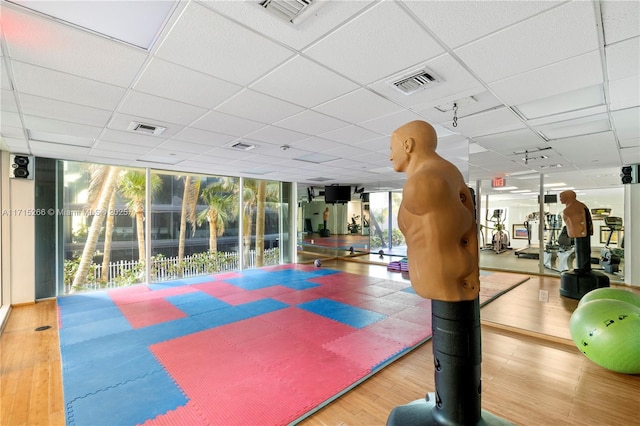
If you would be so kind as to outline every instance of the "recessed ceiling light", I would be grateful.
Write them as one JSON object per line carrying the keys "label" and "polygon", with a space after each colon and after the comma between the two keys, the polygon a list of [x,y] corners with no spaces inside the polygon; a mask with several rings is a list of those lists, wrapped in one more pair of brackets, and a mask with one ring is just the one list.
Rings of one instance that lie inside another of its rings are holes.
{"label": "recessed ceiling light", "polygon": [[546,187],[561,187],[566,186],[566,183],[547,183],[542,186]]}

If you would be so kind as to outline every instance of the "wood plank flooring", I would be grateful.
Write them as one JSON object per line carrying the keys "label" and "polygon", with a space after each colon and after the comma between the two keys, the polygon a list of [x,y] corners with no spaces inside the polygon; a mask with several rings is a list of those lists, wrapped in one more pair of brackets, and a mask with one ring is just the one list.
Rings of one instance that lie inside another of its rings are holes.
{"label": "wood plank flooring", "polygon": [[[532,276],[530,280],[481,309],[483,361],[482,366],[483,389],[482,408],[519,425],[640,425],[640,377],[610,372],[592,363],[575,348],[568,333],[568,320],[577,302],[559,296],[559,278]],[[0,339],[0,425],[61,425],[65,423],[55,301],[51,300],[14,308]],[[384,425],[391,409],[417,399],[434,390],[432,344],[427,342],[300,423],[305,426],[324,425]],[[402,279],[400,274],[387,272],[384,266],[324,259],[323,266],[392,279]],[[540,301],[540,290],[547,291],[548,301]],[[37,326],[50,325],[50,330],[34,331]]]}

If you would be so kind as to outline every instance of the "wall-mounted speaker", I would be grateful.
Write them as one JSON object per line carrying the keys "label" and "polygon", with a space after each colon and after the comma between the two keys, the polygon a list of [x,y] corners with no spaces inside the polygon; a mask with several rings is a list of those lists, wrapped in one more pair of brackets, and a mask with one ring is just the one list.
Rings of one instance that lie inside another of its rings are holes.
{"label": "wall-mounted speaker", "polygon": [[10,154],[10,178],[23,179],[34,179],[34,157],[29,155],[14,154]]}
{"label": "wall-mounted speaker", "polygon": [[621,169],[621,178],[622,184],[633,184],[640,183],[639,164],[624,166]]}

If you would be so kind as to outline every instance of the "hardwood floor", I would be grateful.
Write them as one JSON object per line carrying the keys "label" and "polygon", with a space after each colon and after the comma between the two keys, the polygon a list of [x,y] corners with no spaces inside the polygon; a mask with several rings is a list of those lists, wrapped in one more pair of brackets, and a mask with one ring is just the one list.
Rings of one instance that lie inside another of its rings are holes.
{"label": "hardwood floor", "polygon": [[[592,363],[575,348],[568,333],[568,320],[577,302],[559,297],[559,278],[533,276],[530,280],[481,309],[483,361],[482,366],[483,389],[482,408],[518,425],[640,425],[639,399],[640,391],[640,377],[610,372]],[[14,308],[0,339],[1,398],[0,407],[0,425],[61,425],[65,423],[55,301],[51,300]],[[384,425],[391,409],[423,397],[434,390],[432,344],[427,342],[300,423],[305,426],[322,425]],[[401,280],[401,274],[387,272],[384,266],[324,259],[322,265],[344,271]],[[547,291],[548,301],[540,301],[540,290]],[[52,326],[48,330],[34,331],[42,325]]]}

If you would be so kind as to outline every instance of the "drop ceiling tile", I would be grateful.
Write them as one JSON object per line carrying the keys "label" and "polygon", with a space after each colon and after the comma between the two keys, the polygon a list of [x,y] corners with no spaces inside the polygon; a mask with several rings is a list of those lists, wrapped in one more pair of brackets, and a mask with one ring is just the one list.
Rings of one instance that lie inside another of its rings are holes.
{"label": "drop ceiling tile", "polygon": [[19,11],[12,7],[3,7],[2,13],[3,29],[10,57],[14,60],[44,67],[123,87],[129,87],[148,55],[142,51],[62,23],[40,17],[28,12]]}
{"label": "drop ceiling tile", "polygon": [[571,158],[574,163],[578,160],[591,162],[614,157],[619,160],[619,154],[613,132],[607,132],[560,139],[549,141],[549,145],[557,152],[565,158]]}
{"label": "drop ceiling tile", "polygon": [[216,111],[210,111],[191,125],[192,127],[203,130],[236,136],[245,136],[266,126],[262,123],[226,114]]}
{"label": "drop ceiling tile", "polygon": [[374,132],[390,136],[393,131],[405,124],[411,121],[418,120],[423,120],[425,118],[411,111],[403,110],[382,117],[378,117],[374,119],[360,122],[359,125]]}
{"label": "drop ceiling tile", "polygon": [[188,159],[194,155],[187,152],[175,150],[167,150],[159,148],[156,148],[138,158],[138,160],[145,161],[151,161],[164,163],[169,164],[175,164],[183,160]]}
{"label": "drop ceiling tile", "polygon": [[347,23],[304,51],[306,55],[326,65],[332,69],[361,84],[368,84],[395,73],[400,69],[412,67],[444,52],[443,48],[425,32],[423,28],[394,2],[381,2],[370,8],[358,18]]}
{"label": "drop ceiling tile", "polygon": [[521,112],[525,118],[529,120],[544,117],[587,109],[598,106],[603,105],[605,102],[602,86],[598,85],[563,93],[516,106],[519,112]]}
{"label": "drop ceiling tile", "polygon": [[380,137],[380,134],[371,131],[355,125],[344,127],[328,132],[317,135],[325,139],[332,140],[336,142],[340,142],[346,144],[357,144]]}
{"label": "drop ceiling tile", "polygon": [[512,1],[484,1],[480,2],[470,1],[459,2],[437,1],[430,1],[426,2],[416,1],[406,3],[407,7],[413,11],[425,24],[431,30],[436,33],[444,43],[453,48],[506,28],[521,21],[536,15],[546,10],[554,7],[563,2],[556,1],[528,1],[524,2]]}
{"label": "drop ceiling tile", "polygon": [[25,115],[24,118],[26,128],[32,133],[37,131],[40,132],[45,132],[62,135],[67,135],[82,138],[97,138],[102,129],[97,127],[57,120],[40,117]]}
{"label": "drop ceiling tile", "polygon": [[615,111],[611,113],[614,125],[618,138],[622,140],[636,137],[636,138],[640,136],[640,107],[636,107],[623,110]]}
{"label": "drop ceiling tile", "polygon": [[90,148],[73,145],[68,145],[53,143],[42,141],[32,141],[29,142],[32,149],[33,155],[42,156],[46,152],[54,153],[57,155],[61,155],[65,158],[70,158],[71,155],[76,156],[84,156],[89,152]]}
{"label": "drop ceiling tile", "polygon": [[[295,141],[291,143],[291,146],[298,149],[307,151],[313,153],[325,153],[329,150],[342,148],[344,145],[340,143],[331,141],[318,137],[313,136],[299,141]],[[333,152],[332,156],[339,156],[338,153]]]}
{"label": "drop ceiling tile", "polygon": [[278,121],[302,111],[302,107],[251,90],[245,89],[216,108],[216,111],[232,115],[267,124]]}
{"label": "drop ceiling tile", "polygon": [[95,143],[95,139],[90,137],[82,136],[71,136],[66,133],[54,133],[36,130],[28,130],[30,140],[51,143],[58,143],[62,145],[82,146],[89,147]]}
{"label": "drop ceiling tile", "polygon": [[84,106],[26,94],[20,95],[20,103],[23,113],[27,115],[37,116],[71,122],[85,124],[97,127],[104,127],[107,123],[111,116],[111,111]]}
{"label": "drop ceiling tile", "polygon": [[640,75],[636,75],[629,77],[609,82],[610,108],[612,111],[626,109],[626,108],[637,107],[640,103]]}
{"label": "drop ceiling tile", "polygon": [[22,128],[22,122],[20,116],[17,112],[5,111],[3,109],[0,124],[3,126],[18,127]]}
{"label": "drop ceiling tile", "polygon": [[310,108],[357,89],[358,85],[330,70],[304,57],[296,56],[271,72],[249,87],[254,90],[306,107]]}
{"label": "drop ceiling tile", "polygon": [[520,129],[526,126],[519,120],[513,112],[507,108],[496,108],[496,109],[466,117],[457,121],[457,127],[453,127],[452,122],[442,123],[440,124],[451,131],[469,136],[475,138],[480,136]]}
{"label": "drop ceiling tile", "polygon": [[640,37],[636,37],[631,39],[611,45],[605,46],[605,53],[607,61],[607,74],[609,80],[616,80],[634,76],[637,78],[640,73]]}
{"label": "drop ceiling tile", "polygon": [[100,135],[100,140],[115,142],[126,144],[137,145],[152,148],[158,146],[167,140],[166,138],[152,135],[148,135],[140,133],[135,133],[131,131],[125,131],[113,129],[107,129]]}
{"label": "drop ceiling tile", "polygon": [[601,1],[601,7],[602,19],[604,30],[606,35],[605,40],[606,44],[608,45],[640,35],[640,3],[636,1]]}
{"label": "drop ceiling tile", "polygon": [[631,137],[633,138],[621,139],[620,138],[620,142],[621,152],[623,148],[624,149],[632,148],[639,149],[640,151],[640,137]]}
{"label": "drop ceiling tile", "polygon": [[155,124],[155,120],[166,122],[187,125],[198,119],[207,112],[207,109],[167,99],[138,92],[130,91],[125,99],[118,109],[120,113],[135,115],[146,118],[149,124]]}
{"label": "drop ceiling tile", "polygon": [[547,143],[542,140],[536,133],[527,128],[506,132],[485,136],[477,137],[473,139],[478,145],[488,150],[505,155],[512,155],[516,152],[527,150],[533,151],[548,147]]}
{"label": "drop ceiling tile", "polygon": [[275,123],[276,126],[299,132],[306,132],[315,135],[342,128],[347,127],[350,123],[310,110],[305,110],[305,111]]}
{"label": "drop ceiling tile", "polygon": [[600,85],[604,82],[600,55],[598,51],[594,51],[527,72],[492,83],[490,87],[506,104],[513,105],[527,103],[565,93],[573,92],[584,88]]}
{"label": "drop ceiling tile", "polygon": [[112,85],[71,75],[64,73],[13,61],[12,65],[14,72],[16,90],[20,92],[67,102],[103,109],[112,109],[116,107],[125,93],[125,89]]}
{"label": "drop ceiling tile", "polygon": [[[497,99],[494,95],[483,88],[478,89],[473,89],[451,95],[446,97],[413,107],[412,109],[431,123],[440,123],[451,122],[453,117],[453,103],[458,103],[458,117],[461,118],[492,109],[503,106],[503,103]],[[470,98],[475,99],[473,103]]]}
{"label": "drop ceiling tile", "polygon": [[128,144],[109,141],[107,140],[99,140],[93,147],[92,152],[91,150],[92,155],[95,155],[95,151],[114,152],[118,152],[129,155],[129,158],[133,158],[147,153],[153,150],[153,146],[149,146],[138,144],[134,144],[128,143]]}
{"label": "drop ceiling tile", "polygon": [[0,141],[4,143],[7,147],[9,152],[13,153],[32,154],[32,153],[27,142],[24,138],[15,138],[3,137]]}
{"label": "drop ceiling tile", "polygon": [[357,123],[393,113],[402,110],[400,106],[366,89],[360,89],[313,108],[317,111],[351,123]]}
{"label": "drop ceiling tile", "polygon": [[2,137],[7,138],[20,139],[24,139],[24,131],[20,125],[20,127],[16,126],[11,126],[5,125],[0,119],[0,128]]}
{"label": "drop ceiling tile", "polygon": [[132,161],[136,160],[140,154],[132,152],[123,151],[119,151],[100,149],[93,148],[89,152],[87,156],[87,161],[107,164],[114,165],[120,165],[127,164]]}
{"label": "drop ceiling tile", "polygon": [[285,129],[275,126],[268,126],[247,135],[249,138],[264,142],[281,145],[284,144],[288,144],[300,141],[306,139],[311,135],[301,133]]}
{"label": "drop ceiling tile", "polygon": [[13,86],[10,80],[9,75],[6,68],[4,59],[0,62],[0,88],[4,89],[2,90],[12,90]]}
{"label": "drop ceiling tile", "polygon": [[[535,16],[529,19],[455,50],[456,54],[477,73],[480,78],[489,83],[493,82],[598,49],[598,37],[592,2],[570,2]],[[509,58],[509,62],[505,64],[505,58]],[[589,22],[593,25],[584,25]]]}
{"label": "drop ceiling tile", "polygon": [[536,127],[536,129],[549,139],[558,139],[582,135],[594,133],[601,133],[611,130],[608,114],[600,114],[596,117],[587,117],[550,124]]}
{"label": "drop ceiling tile", "polygon": [[156,55],[160,58],[241,85],[247,85],[266,72],[292,56],[293,52],[286,48],[196,3],[192,2],[186,7],[184,12],[173,28],[170,35],[159,48]]}
{"label": "drop ceiling tile", "polygon": [[18,108],[14,96],[14,92],[10,90],[0,90],[0,106],[2,111],[13,112],[18,112]]}
{"label": "drop ceiling tile", "polygon": [[201,150],[202,146],[209,147],[215,147],[227,144],[237,137],[219,133],[211,132],[190,127],[185,127],[170,139],[179,142],[185,141],[194,144],[200,145]]}
{"label": "drop ceiling tile", "polygon": [[621,156],[625,165],[630,164],[640,164],[640,146],[637,145],[633,147],[623,148],[620,150]]}
{"label": "drop ceiling tile", "polygon": [[172,63],[155,58],[150,63],[133,88],[137,91],[163,97],[209,109],[218,105],[231,96],[239,92],[242,87],[194,70],[189,69]]}

